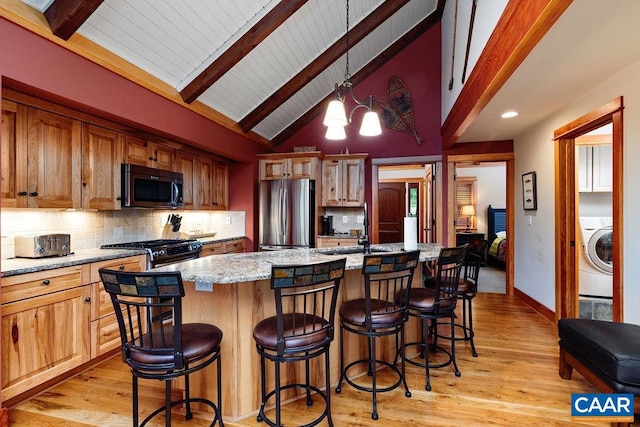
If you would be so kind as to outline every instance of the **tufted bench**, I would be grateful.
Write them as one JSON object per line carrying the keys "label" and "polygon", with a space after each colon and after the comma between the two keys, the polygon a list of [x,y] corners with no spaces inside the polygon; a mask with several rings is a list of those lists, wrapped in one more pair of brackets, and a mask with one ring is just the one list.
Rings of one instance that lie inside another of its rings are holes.
{"label": "tufted bench", "polygon": [[601,392],[608,393],[634,393],[634,407],[637,414],[640,410],[640,325],[585,319],[561,319],[558,323],[559,344],[560,348],[559,373],[563,379],[571,379],[573,368],[578,372]]}

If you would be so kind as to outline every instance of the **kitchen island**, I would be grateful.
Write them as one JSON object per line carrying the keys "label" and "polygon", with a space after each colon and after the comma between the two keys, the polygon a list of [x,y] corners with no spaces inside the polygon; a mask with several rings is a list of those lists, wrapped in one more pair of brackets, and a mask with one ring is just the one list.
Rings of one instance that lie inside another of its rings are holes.
{"label": "kitchen island", "polygon": [[[363,253],[334,254],[337,248],[326,249],[297,249],[237,254],[219,255],[187,261],[155,269],[154,271],[180,271],[184,280],[186,296],[183,301],[183,321],[210,323],[220,327],[224,334],[222,345],[222,361],[223,415],[230,421],[238,420],[256,414],[260,405],[260,364],[252,334],[254,326],[264,318],[275,315],[275,305],[270,283],[271,265],[315,263],[343,257],[347,258],[345,276],[341,284],[337,307],[344,301],[363,297],[363,280],[361,272]],[[208,369],[203,373],[194,374],[191,382],[192,396],[203,395],[216,401],[216,381],[214,369]],[[367,350],[365,341],[353,334],[345,334],[345,360],[354,360],[364,358]],[[331,344],[330,357],[331,382],[335,385],[339,378],[339,345],[338,334],[339,322],[336,318],[336,340]],[[304,365],[282,371],[282,383],[304,382]],[[419,244],[420,261],[429,261],[437,259],[441,246],[434,244]],[[393,360],[395,353],[395,342],[392,336],[378,346],[378,357],[384,360]],[[311,362],[312,384],[324,384],[323,360],[319,358]],[[407,341],[419,341],[420,334],[417,322],[411,321],[407,325]],[[402,250],[402,244],[371,245],[373,251],[393,251]],[[413,286],[420,286],[422,279],[422,268],[416,268]],[[273,364],[267,364],[267,384],[273,384]],[[362,251],[362,247],[340,248],[344,252]],[[293,399],[296,389],[290,389],[284,399]]]}

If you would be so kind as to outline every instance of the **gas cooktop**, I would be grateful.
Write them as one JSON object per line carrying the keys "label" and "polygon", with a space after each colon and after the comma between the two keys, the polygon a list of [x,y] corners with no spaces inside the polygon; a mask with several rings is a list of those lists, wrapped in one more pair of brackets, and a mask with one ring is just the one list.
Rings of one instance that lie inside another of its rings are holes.
{"label": "gas cooktop", "polygon": [[151,267],[155,267],[189,259],[198,258],[202,248],[202,243],[195,239],[157,239],[155,240],[128,242],[102,245],[100,249],[146,249],[149,254]]}

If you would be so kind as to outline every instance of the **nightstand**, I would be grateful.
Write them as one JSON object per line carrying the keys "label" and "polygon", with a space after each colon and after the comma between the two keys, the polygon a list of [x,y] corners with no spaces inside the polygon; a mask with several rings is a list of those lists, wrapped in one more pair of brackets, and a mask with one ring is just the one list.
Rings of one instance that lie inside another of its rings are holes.
{"label": "nightstand", "polygon": [[483,240],[485,237],[484,233],[477,233],[473,232],[467,233],[463,232],[460,232],[456,233],[456,246],[460,246],[468,242],[473,239],[478,239]]}

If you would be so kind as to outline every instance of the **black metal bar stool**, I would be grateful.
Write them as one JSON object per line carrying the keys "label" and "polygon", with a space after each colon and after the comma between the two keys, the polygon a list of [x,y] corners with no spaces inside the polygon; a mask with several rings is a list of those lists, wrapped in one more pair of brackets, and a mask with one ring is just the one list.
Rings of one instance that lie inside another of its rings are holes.
{"label": "black metal bar stool", "polygon": [[[406,397],[411,396],[405,377],[405,358],[401,357],[401,368],[396,367],[396,360],[392,363],[376,359],[376,338],[394,335],[396,340],[396,355],[404,346],[404,326],[407,320],[407,302],[415,268],[418,264],[419,251],[368,255],[364,256],[362,272],[364,279],[364,298],[356,299],[344,302],[339,309],[340,325],[340,342],[341,346],[340,357],[341,374],[336,393],[340,393],[343,380],[358,390],[372,392],[372,419],[378,420],[377,403],[377,393],[393,390],[403,383]],[[354,361],[345,366],[344,355],[344,331],[368,337],[368,358]],[[367,373],[371,378],[371,386],[358,384],[346,374],[351,367],[360,364],[367,364]],[[378,365],[386,366],[398,375],[397,381],[389,386],[380,388],[377,383],[376,374]],[[395,299],[395,294],[403,294],[403,298]],[[400,335],[400,344],[398,344],[398,335]]]}
{"label": "black metal bar stool", "polygon": [[[467,244],[459,247],[447,248],[442,248],[436,266],[435,287],[424,287],[411,289],[408,304],[408,314],[421,320],[422,332],[422,342],[406,343],[400,353],[403,358],[405,354],[404,348],[411,346],[420,346],[420,355],[424,358],[424,362],[406,358],[406,362],[425,368],[426,372],[426,390],[431,391],[429,368],[439,368],[453,364],[456,376],[460,376],[455,357],[455,340],[451,340],[451,351],[445,349],[434,342],[432,350],[439,349],[449,356],[445,362],[434,364],[429,363],[429,338],[431,327],[427,324],[430,320],[434,327],[439,319],[449,318],[451,337],[455,336],[454,321],[461,270],[465,259]],[[397,301],[402,301],[407,296],[401,292],[397,297]],[[434,340],[437,335],[437,330],[433,336]]]}
{"label": "black metal bar stool", "polygon": [[[312,406],[311,391],[315,392],[325,401],[325,409],[317,418],[303,427],[310,427],[327,418],[328,424],[332,426],[330,399],[330,376],[329,349],[334,337],[334,324],[335,310],[340,282],[344,274],[346,258],[316,264],[272,266],[271,275],[271,286],[275,295],[276,315],[260,321],[254,328],[253,335],[260,358],[261,366],[261,391],[262,401],[257,420],[266,422],[270,426],[281,426],[281,391],[293,388],[302,388],[306,390],[307,405]],[[306,382],[302,384],[291,384],[281,385],[280,372],[280,364],[304,360]],[[325,354],[325,392],[310,384],[310,359]],[[266,358],[275,363],[275,385],[273,390],[267,393],[266,388]],[[265,414],[265,405],[275,395],[275,421],[268,418]]]}
{"label": "black metal bar stool", "polygon": [[[100,268],[99,272],[105,289],[109,294],[113,303],[121,335],[123,361],[129,365],[132,375],[133,403],[133,425],[138,427],[138,378],[165,380],[165,405],[154,411],[143,420],[141,427],[161,412],[165,411],[165,426],[171,426],[171,407],[184,404],[186,411],[185,419],[192,419],[191,402],[206,404],[214,410],[213,426],[216,422],[223,427],[220,346],[223,334],[219,328],[213,325],[200,323],[182,324],[182,299],[185,294],[180,272],[125,272]],[[217,405],[205,398],[194,398],[190,396],[189,375],[206,367],[217,360]],[[171,379],[185,377],[184,399],[171,401]]]}

